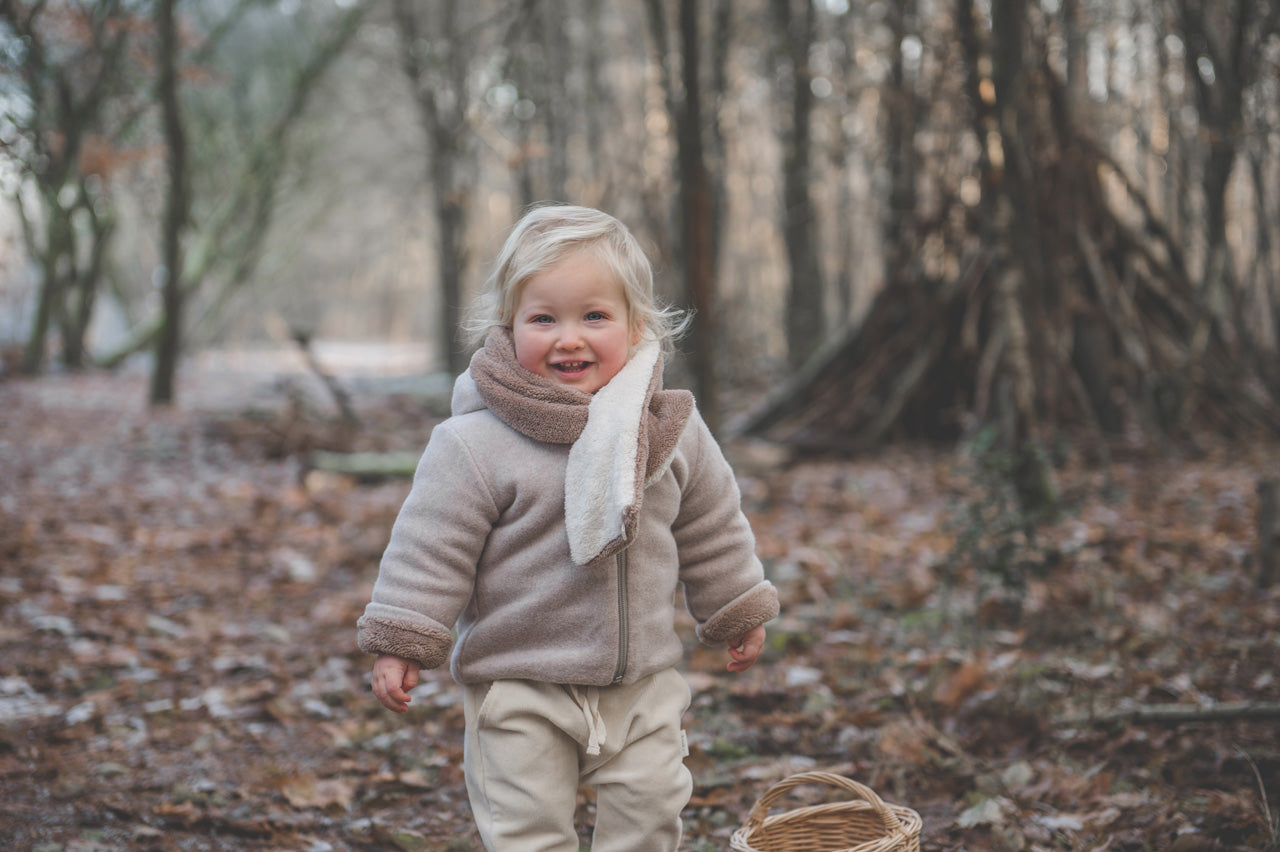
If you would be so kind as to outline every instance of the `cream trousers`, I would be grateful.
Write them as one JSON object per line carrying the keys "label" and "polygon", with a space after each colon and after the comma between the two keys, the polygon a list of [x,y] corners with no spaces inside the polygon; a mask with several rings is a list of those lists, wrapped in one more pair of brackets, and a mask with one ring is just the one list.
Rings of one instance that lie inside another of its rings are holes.
{"label": "cream trousers", "polygon": [[680,814],[692,792],[692,778],[683,761],[686,751],[680,721],[690,701],[689,687],[680,673],[671,668],[633,684],[602,687],[575,687],[515,679],[465,686],[465,779],[477,827],[488,852],[580,852],[574,820],[578,787],[585,784],[596,789],[596,819],[591,852],[676,852],[682,832]]}

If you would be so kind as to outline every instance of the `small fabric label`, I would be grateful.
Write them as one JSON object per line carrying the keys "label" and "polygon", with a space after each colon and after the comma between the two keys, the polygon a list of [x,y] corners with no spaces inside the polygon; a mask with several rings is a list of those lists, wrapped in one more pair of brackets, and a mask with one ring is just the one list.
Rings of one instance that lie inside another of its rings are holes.
{"label": "small fabric label", "polygon": [[680,733],[680,741],[682,756],[687,757],[690,755],[688,743],[687,732],[681,728]]}

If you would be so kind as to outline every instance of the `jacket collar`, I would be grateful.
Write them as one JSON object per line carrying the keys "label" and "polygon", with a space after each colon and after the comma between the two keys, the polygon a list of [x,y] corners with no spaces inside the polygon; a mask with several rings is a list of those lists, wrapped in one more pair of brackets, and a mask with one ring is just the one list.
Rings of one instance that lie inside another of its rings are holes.
{"label": "jacket collar", "polygon": [[617,554],[633,540],[645,487],[665,474],[695,403],[688,390],[662,390],[663,359],[657,341],[643,341],[617,376],[593,395],[559,385],[518,366],[509,329],[496,329],[472,358],[470,368],[456,381],[453,398],[454,415],[487,408],[510,427],[534,440],[571,445],[566,470],[565,509],[571,556],[576,564],[587,565]]}

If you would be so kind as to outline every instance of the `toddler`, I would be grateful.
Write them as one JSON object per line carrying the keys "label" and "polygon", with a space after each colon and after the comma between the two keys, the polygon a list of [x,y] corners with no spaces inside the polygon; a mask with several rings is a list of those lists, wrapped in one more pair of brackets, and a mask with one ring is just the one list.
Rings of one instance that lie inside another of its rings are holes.
{"label": "toddler", "polygon": [[466,785],[479,832],[489,852],[579,852],[574,817],[579,785],[596,789],[595,852],[675,852],[681,836],[680,814],[692,791],[680,724],[691,694],[676,666],[684,649],[674,626],[674,595],[680,585],[702,643],[726,647],[732,672],[749,669],[763,650],[766,622],[778,615],[777,591],[764,577],[732,472],[687,391],[662,388],[663,355],[678,317],[655,301],[650,263],[633,235],[616,218],[588,207],[536,206],[517,223],[501,251],[472,331],[484,343],[454,387],[451,417],[434,428],[390,537],[370,602],[358,623],[358,646],[376,656],[372,692],[390,711],[405,712],[420,671],[450,662],[452,677],[464,688]]}

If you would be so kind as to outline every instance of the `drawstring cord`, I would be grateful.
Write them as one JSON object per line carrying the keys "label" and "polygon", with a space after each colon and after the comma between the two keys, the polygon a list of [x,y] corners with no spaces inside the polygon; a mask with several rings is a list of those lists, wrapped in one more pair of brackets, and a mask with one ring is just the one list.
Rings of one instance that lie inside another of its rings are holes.
{"label": "drawstring cord", "polygon": [[600,754],[601,747],[605,742],[607,733],[604,719],[599,708],[599,688],[595,686],[585,686],[585,695],[580,691],[578,686],[570,685],[569,689],[572,697],[583,713],[588,732],[587,755],[596,756]]}

